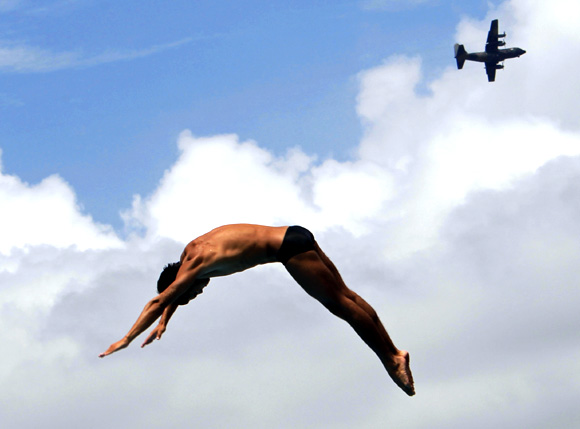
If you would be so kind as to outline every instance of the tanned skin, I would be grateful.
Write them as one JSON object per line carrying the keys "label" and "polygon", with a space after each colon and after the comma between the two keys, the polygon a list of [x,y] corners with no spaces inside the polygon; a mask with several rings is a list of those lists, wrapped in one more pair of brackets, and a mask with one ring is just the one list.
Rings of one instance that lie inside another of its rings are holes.
{"label": "tanned skin", "polygon": [[[160,317],[160,323],[152,330],[143,343],[142,347],[161,337],[165,331],[169,320],[178,306],[175,302],[186,293],[191,301],[213,277],[226,276],[263,264],[277,262],[276,254],[281,245],[288,227],[274,227],[255,225],[239,224],[221,226],[195,239],[186,246],[181,256],[181,266],[173,283],[163,292],[148,302],[135,323],[124,338],[114,343],[98,357],[103,357],[125,348]],[[376,354],[395,383],[410,396],[415,395],[413,379],[409,365],[410,359],[407,351],[397,349],[386,331],[374,309],[358,295],[346,286],[335,266],[315,242],[315,249],[291,257],[284,266],[297,283],[311,296],[324,305],[330,312],[349,323],[359,336]]]}

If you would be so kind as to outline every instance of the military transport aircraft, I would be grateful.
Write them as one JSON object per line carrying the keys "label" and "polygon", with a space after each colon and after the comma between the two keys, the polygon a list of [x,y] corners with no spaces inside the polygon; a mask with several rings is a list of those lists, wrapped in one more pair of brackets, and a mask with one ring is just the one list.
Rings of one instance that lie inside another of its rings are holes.
{"label": "military transport aircraft", "polygon": [[488,33],[487,40],[485,47],[485,52],[471,53],[467,53],[462,44],[455,44],[455,56],[458,69],[462,69],[465,61],[466,60],[481,62],[485,62],[485,67],[489,82],[493,82],[495,79],[496,70],[504,68],[503,64],[498,64],[506,59],[519,57],[527,52],[519,48],[513,48],[499,49],[500,46],[505,46],[506,42],[500,39],[505,38],[506,33],[498,34],[498,20],[496,19],[491,22],[490,29]]}

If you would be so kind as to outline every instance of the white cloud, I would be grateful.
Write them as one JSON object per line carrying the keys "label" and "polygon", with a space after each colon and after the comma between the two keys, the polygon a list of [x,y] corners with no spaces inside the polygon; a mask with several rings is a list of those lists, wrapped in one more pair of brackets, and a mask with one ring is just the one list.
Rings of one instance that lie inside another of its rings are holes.
{"label": "white cloud", "polygon": [[89,249],[101,249],[121,246],[121,242],[109,226],[94,224],[90,216],[82,214],[73,191],[67,183],[57,176],[51,176],[36,185],[30,185],[23,182],[17,177],[3,174],[0,168],[0,205],[2,209],[0,213],[0,253],[9,253],[12,249],[43,245],[49,245],[61,248],[71,246],[77,246],[80,250]]}
{"label": "white cloud", "polygon": [[[463,202],[466,195],[478,189],[507,189],[519,178],[532,173],[543,164],[559,156],[580,154],[580,139],[576,114],[578,110],[577,91],[578,80],[570,72],[579,66],[576,55],[569,56],[553,49],[542,51],[537,34],[557,40],[573,52],[580,47],[577,34],[561,30],[555,14],[549,14],[540,19],[543,6],[537,10],[525,2],[505,3],[481,22],[467,21],[460,22],[457,40],[469,46],[470,40],[485,41],[490,19],[499,17],[502,29],[508,28],[518,35],[517,44],[529,51],[522,58],[506,61],[506,69],[499,73],[496,82],[489,84],[480,64],[472,64],[460,71],[449,67],[439,79],[430,84],[431,94],[427,96],[418,95],[415,90],[421,78],[421,61],[417,58],[393,57],[380,66],[360,74],[361,89],[358,99],[357,110],[365,123],[365,135],[359,147],[359,155],[362,160],[370,159],[384,166],[393,176],[399,192],[385,214],[387,218],[406,217],[397,233],[397,252],[410,252],[428,246],[437,240],[437,231],[450,210]],[[554,55],[556,64],[566,62],[566,67],[545,67]]]}
{"label": "white cloud", "polygon": [[548,4],[527,0],[516,0],[502,3],[497,9],[490,12],[483,21],[464,20],[458,26],[456,41],[465,44],[467,51],[482,51],[491,19],[499,19],[500,31],[507,33],[507,47],[519,46],[528,52],[520,58],[505,61],[505,69],[497,71],[496,82],[481,88],[481,82],[486,77],[481,64],[467,62],[462,71],[452,70],[437,85],[454,85],[459,89],[458,93],[470,100],[464,107],[483,116],[495,118],[512,118],[541,117],[567,128],[578,130],[579,126],[575,109],[577,103],[575,95],[580,89],[580,83],[571,72],[580,67],[580,35],[574,23],[580,19],[580,9],[577,4],[561,0]]}
{"label": "white cloud", "polygon": [[314,160],[296,148],[289,151],[286,157],[278,159],[252,141],[240,142],[234,134],[195,139],[188,130],[180,136],[178,144],[182,152],[178,161],[164,176],[159,187],[151,197],[144,199],[140,196],[135,197],[131,211],[125,213],[124,217],[128,225],[143,225],[151,236],[161,236],[180,241],[189,240],[219,225],[240,222],[271,224],[304,223],[319,231],[340,226],[356,234],[366,231],[365,222],[380,210],[392,192],[390,177],[370,161],[342,164],[330,160],[314,166]]}

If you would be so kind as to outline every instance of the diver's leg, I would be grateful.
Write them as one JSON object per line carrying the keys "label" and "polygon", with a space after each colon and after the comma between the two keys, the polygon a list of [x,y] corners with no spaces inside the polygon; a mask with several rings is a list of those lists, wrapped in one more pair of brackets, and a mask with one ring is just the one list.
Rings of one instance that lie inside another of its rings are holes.
{"label": "diver's leg", "polygon": [[414,395],[413,381],[409,366],[409,357],[407,352],[396,348],[373,308],[359,296],[345,285],[336,268],[324,253],[316,246],[315,250],[308,251],[295,256],[288,261],[285,266],[291,275],[303,288],[306,292],[315,298],[334,314],[347,322],[359,336],[377,355],[393,380],[409,395]]}
{"label": "diver's leg", "polygon": [[334,276],[339,289],[341,289],[346,297],[355,303],[358,308],[354,310],[362,309],[371,319],[375,327],[379,332],[391,354],[396,354],[398,351],[387,332],[373,307],[369,304],[361,297],[353,291],[348,288],[344,282],[338,270],[334,264],[315,242],[315,250],[321,260],[328,269]]}

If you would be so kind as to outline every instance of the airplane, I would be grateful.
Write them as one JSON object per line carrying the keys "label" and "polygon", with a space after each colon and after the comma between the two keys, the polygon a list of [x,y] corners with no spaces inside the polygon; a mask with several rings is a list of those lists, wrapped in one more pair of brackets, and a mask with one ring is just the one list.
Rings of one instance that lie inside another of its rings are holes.
{"label": "airplane", "polygon": [[463,44],[455,44],[455,57],[458,69],[462,69],[464,64],[465,60],[481,62],[485,62],[485,67],[489,82],[494,82],[495,78],[496,70],[504,68],[503,64],[498,64],[506,59],[519,57],[527,52],[519,48],[511,48],[499,49],[500,46],[505,46],[506,42],[500,39],[505,38],[506,33],[499,34],[498,29],[498,19],[492,20],[485,47],[485,52],[471,53],[466,52]]}

